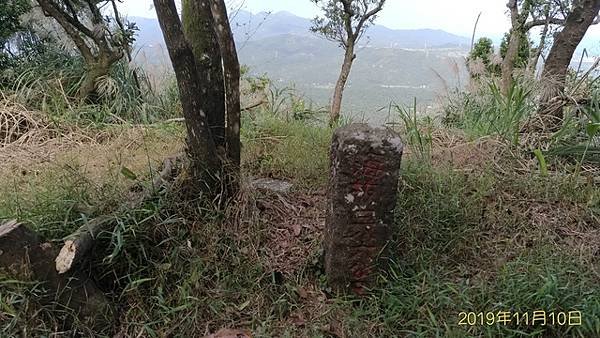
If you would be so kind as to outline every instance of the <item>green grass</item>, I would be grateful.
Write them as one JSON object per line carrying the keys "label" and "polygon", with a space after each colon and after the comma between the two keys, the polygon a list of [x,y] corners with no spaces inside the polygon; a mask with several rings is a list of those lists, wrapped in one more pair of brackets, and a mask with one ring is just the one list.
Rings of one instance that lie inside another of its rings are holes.
{"label": "green grass", "polygon": [[[240,233],[235,224],[211,210],[197,210],[197,214],[181,214],[182,208],[171,195],[158,195],[139,209],[120,212],[113,228],[100,237],[104,247],[95,256],[94,271],[99,283],[122,309],[119,325],[126,333],[160,337],[171,334],[178,336],[200,335],[224,327],[250,328],[258,337],[285,336],[323,337],[334,322],[357,336],[485,337],[534,335],[565,336],[591,336],[599,334],[598,276],[586,264],[598,264],[574,255],[568,244],[557,239],[556,229],[542,225],[534,226],[523,199],[544,205],[550,203],[571,212],[583,222],[597,214],[585,207],[598,202],[600,195],[597,188],[562,177],[551,176],[501,175],[488,171],[473,176],[449,169],[439,169],[417,158],[407,158],[403,165],[390,272],[382,276],[380,286],[367,299],[321,298],[321,270],[303,269],[304,273],[283,277],[268,267],[262,248],[271,225],[261,217],[248,219],[250,228]],[[324,187],[328,173],[327,148],[331,130],[303,122],[286,122],[267,114],[245,121],[244,141],[245,161],[248,174],[288,178],[299,184],[301,190]],[[25,178],[18,195],[2,204],[9,214],[26,220],[44,234],[64,233],[82,221],[72,207],[79,203],[94,204],[100,201],[95,187],[68,170],[57,170]],[[531,312],[536,310],[557,311],[579,310],[584,314],[584,325],[577,327],[458,326],[459,312]],[[35,305],[35,285],[12,284],[5,280],[1,298],[4,317],[13,317],[3,327],[11,332],[22,326],[40,334],[51,328],[39,326],[57,317],[49,309],[29,319],[19,316]],[[322,305],[301,326],[290,324],[290,319],[316,304]],[[108,179],[107,195],[112,196],[116,188]],[[308,300],[300,296],[300,290],[313,290]],[[262,195],[250,195],[246,202],[264,199]],[[86,332],[82,323],[77,330]]]}
{"label": "green grass", "polygon": [[535,113],[535,105],[532,84],[528,83],[514,82],[507,96],[502,95],[495,79],[486,79],[481,81],[479,90],[472,93],[460,93],[458,99],[448,106],[445,120],[447,124],[462,129],[473,137],[480,137],[490,135],[498,135],[510,141],[516,145],[519,144],[519,134],[526,119]]}
{"label": "green grass", "polygon": [[[531,171],[513,170],[534,157],[507,145],[497,144],[514,152],[502,159],[503,171],[490,165],[471,170],[438,164],[430,157],[440,145],[432,141],[432,124],[423,125],[411,111],[402,109],[410,154],[404,158],[390,255],[390,270],[382,274],[379,283],[369,296],[361,299],[331,295],[327,289],[317,248],[309,245],[320,240],[317,233],[297,241],[311,249],[300,263],[288,272],[278,271],[271,261],[276,253],[271,236],[285,230],[285,220],[294,216],[294,208],[316,209],[313,217],[324,216],[325,209],[317,201],[326,188],[329,171],[329,147],[332,131],[315,120],[267,110],[244,114],[242,133],[244,176],[281,178],[296,183],[291,197],[279,197],[247,189],[227,210],[215,210],[180,199],[177,191],[160,191],[134,210],[119,207],[127,200],[126,189],[133,184],[147,185],[157,161],[182,142],[183,127],[176,124],[157,124],[129,137],[110,137],[101,144],[105,152],[120,151],[106,163],[106,170],[90,171],[101,152],[94,148],[88,153],[71,153],[59,163],[5,174],[0,180],[0,218],[18,218],[51,240],[58,240],[83,223],[85,218],[113,212],[113,226],[99,236],[99,244],[84,268],[118,307],[119,315],[113,326],[91,333],[86,323],[65,324],[69,314],[37,302],[44,292],[40,284],[14,280],[0,272],[0,335],[15,336],[24,332],[31,336],[67,335],[110,336],[121,330],[126,336],[175,337],[203,336],[224,327],[248,329],[256,337],[328,337],[342,332],[351,337],[512,337],[535,336],[564,337],[592,337],[600,335],[600,294],[598,290],[597,225],[600,218],[600,188],[568,172],[549,171],[541,176],[536,164]],[[460,312],[531,312],[536,311],[582,311],[584,324],[578,327],[495,325],[459,326]],[[491,115],[469,122],[471,135],[501,134],[512,144],[516,128],[523,120],[519,109],[508,103],[512,116]],[[119,173],[124,165],[137,175],[140,182],[133,181]],[[306,199],[289,207],[298,195]],[[473,146],[464,152],[482,151]],[[165,148],[151,155],[151,149]]]}
{"label": "green grass", "polygon": [[326,182],[329,169],[329,158],[328,151],[332,130],[301,120],[285,120],[268,113],[263,113],[252,119],[246,118],[242,132],[242,142],[247,170],[257,175],[291,180],[302,186],[321,186]]}
{"label": "green grass", "polygon": [[[354,330],[367,330],[373,336],[466,337],[519,337],[525,335],[538,335],[568,337],[573,336],[588,337],[598,335],[600,320],[597,284],[599,276],[590,269],[590,264],[598,264],[573,255],[568,246],[555,238],[557,229],[533,226],[528,218],[526,206],[520,206],[516,200],[525,197],[533,201],[580,202],[584,205],[588,201],[598,197],[599,190],[583,186],[578,192],[571,188],[571,183],[563,181],[532,183],[529,177],[469,177],[408,164],[404,169],[403,182],[397,213],[396,243],[392,257],[392,270],[382,280],[382,287],[370,298],[360,303],[349,321]],[[532,312],[539,310],[554,312],[581,311],[584,319],[582,327],[494,325],[459,326],[459,312],[489,312],[510,311],[516,313]],[[503,194],[515,195],[515,200],[504,201],[500,210],[513,210],[512,215],[504,212],[497,214],[487,209],[498,202]],[[595,212],[585,209],[579,217],[581,221]],[[594,223],[590,222],[586,231],[592,231]]]}

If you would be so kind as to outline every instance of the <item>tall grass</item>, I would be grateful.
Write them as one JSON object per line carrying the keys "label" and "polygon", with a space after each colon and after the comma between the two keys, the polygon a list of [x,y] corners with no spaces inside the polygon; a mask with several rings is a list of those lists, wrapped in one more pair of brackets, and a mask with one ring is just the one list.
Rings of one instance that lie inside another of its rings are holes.
{"label": "tall grass", "polygon": [[583,104],[576,106],[574,110],[567,112],[567,121],[555,137],[551,146],[548,151],[548,154],[572,159],[578,162],[578,168],[584,163],[600,164],[600,88],[599,77],[592,81],[589,85],[588,90],[589,100]]}
{"label": "tall grass", "polygon": [[416,98],[415,97],[412,107],[406,107],[396,104],[392,104],[392,106],[399,115],[403,124],[403,133],[405,138],[405,142],[411,147],[411,151],[418,156],[421,161],[428,161],[431,155],[432,139],[431,128],[432,130],[432,120],[428,117],[420,117],[418,111]]}
{"label": "tall grass", "polygon": [[39,110],[54,118],[101,123],[120,123],[124,122],[151,123],[180,115],[180,106],[177,95],[173,95],[174,82],[165,88],[158,89],[153,87],[144,69],[122,60],[113,65],[109,74],[98,79],[96,85],[96,92],[87,102],[81,102],[76,97],[81,82],[84,76],[85,65],[81,57],[71,55],[59,49],[48,48],[44,52],[22,59],[12,68],[1,75],[0,88],[5,96],[10,96],[31,109]]}
{"label": "tall grass", "polygon": [[472,93],[459,93],[458,98],[454,98],[451,105],[446,108],[445,123],[451,126],[461,128],[473,136],[478,137],[490,135],[498,135],[510,141],[515,145],[519,143],[519,135],[524,122],[535,112],[535,104],[532,85],[514,81],[506,96],[501,93],[497,83],[492,79],[482,79],[482,87]]}

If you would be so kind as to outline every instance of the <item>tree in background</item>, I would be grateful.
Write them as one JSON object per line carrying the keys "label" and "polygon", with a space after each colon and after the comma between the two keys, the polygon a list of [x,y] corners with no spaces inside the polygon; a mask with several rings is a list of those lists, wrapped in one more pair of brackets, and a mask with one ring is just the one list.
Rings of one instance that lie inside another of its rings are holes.
{"label": "tree in background", "polygon": [[[549,1],[535,8],[537,12],[533,12],[535,17],[540,17],[544,20],[543,27],[539,35],[539,41],[538,45],[534,47],[532,43],[530,53],[530,57],[526,68],[531,74],[536,75],[539,60],[547,46],[547,42],[554,30],[550,19],[558,17],[558,13],[563,6],[558,6],[555,1],[554,3]],[[558,1],[567,1],[565,0],[555,0]]]}
{"label": "tree in background", "polygon": [[[520,45],[517,51],[516,57],[514,61],[514,67],[519,68],[524,68],[528,65],[531,53],[531,43],[527,35],[520,39]],[[510,33],[506,33],[501,41],[500,46],[499,52],[502,59],[506,58],[510,36]]]}
{"label": "tree in background", "polygon": [[540,101],[538,112],[546,117],[544,121],[553,128],[557,128],[560,124],[563,118],[563,107],[564,103],[561,99],[564,93],[568,69],[576,49],[585,35],[590,26],[598,22],[600,7],[600,0],[574,0],[567,16],[562,30],[556,37],[546,60],[542,74],[542,81],[547,87]]}
{"label": "tree in background", "polygon": [[492,74],[497,75],[500,73],[499,64],[494,60],[495,52],[492,40],[486,37],[481,37],[473,46],[467,59],[467,63],[469,67],[469,72],[472,78],[477,78],[484,74]]}
{"label": "tree in background", "polygon": [[[212,198],[225,199],[237,186],[235,179],[239,176],[239,157],[235,158],[231,149],[240,149],[239,128],[239,67],[228,18],[223,0],[184,0],[184,24],[180,21],[174,0],[154,0],[154,4],[176,77],[187,129],[187,148],[191,166],[191,173],[194,185]],[[215,138],[215,134],[222,135],[221,130],[224,130],[225,140]],[[216,60],[223,60],[222,67],[215,65]],[[227,184],[227,190],[222,189],[223,182]],[[232,106],[237,98],[238,107]],[[219,48],[214,48],[217,40]],[[237,83],[237,93],[230,92],[236,90]]]}
{"label": "tree in background", "polygon": [[332,101],[330,113],[330,125],[334,125],[339,121],[340,115],[343,92],[349,76],[353,62],[356,57],[355,51],[358,42],[365,32],[368,27],[372,24],[378,14],[383,8],[386,0],[312,0],[323,12],[323,17],[316,17],[313,21],[313,25],[310,30],[320,35],[331,41],[337,42],[345,51],[345,53],[340,74],[336,84]]}
{"label": "tree in background", "polygon": [[509,0],[507,6],[510,12],[511,24],[510,37],[507,44],[506,51],[502,64],[502,73],[501,90],[504,95],[508,93],[513,81],[513,73],[515,65],[518,60],[520,51],[524,40],[527,40],[527,34],[532,28],[540,26],[548,27],[550,25],[563,25],[565,22],[563,12],[557,9],[564,5],[562,0]]}
{"label": "tree in background", "polygon": [[7,66],[11,56],[14,56],[10,45],[10,41],[13,36],[24,29],[20,22],[20,15],[27,13],[30,9],[30,4],[28,0],[5,0],[0,3],[0,69],[5,69]]}
{"label": "tree in background", "polygon": [[[110,72],[111,66],[123,58],[128,52],[134,40],[134,34],[137,29],[134,23],[122,23],[113,0],[36,0],[45,15],[53,18],[62,28],[75,45],[83,58],[86,66],[85,75],[79,87],[78,98],[82,100],[88,99],[95,90],[97,80]],[[105,15],[100,10],[110,3],[113,3],[113,17]],[[116,27],[111,27],[113,21],[117,23]]]}

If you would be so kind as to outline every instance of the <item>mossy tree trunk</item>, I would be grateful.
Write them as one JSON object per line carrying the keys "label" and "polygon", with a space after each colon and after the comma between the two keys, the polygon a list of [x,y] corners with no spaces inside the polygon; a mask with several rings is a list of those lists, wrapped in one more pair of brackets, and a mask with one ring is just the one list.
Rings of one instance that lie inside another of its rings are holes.
{"label": "mossy tree trunk", "polygon": [[236,191],[235,182],[239,174],[239,170],[241,159],[240,128],[241,109],[240,104],[240,68],[234,38],[231,29],[225,4],[223,0],[211,0],[211,10],[214,21],[215,30],[219,45],[221,55],[223,59],[223,70],[225,86],[226,106],[226,149],[229,168],[229,186]]}
{"label": "mossy tree trunk", "polygon": [[206,0],[182,0],[182,19],[184,34],[192,49],[195,59],[202,94],[204,108],[206,112],[211,133],[217,148],[221,154],[225,153],[225,89],[223,75],[222,59],[219,52],[219,47],[211,14],[210,1]]}
{"label": "mossy tree trunk", "polygon": [[[80,100],[86,100],[95,90],[96,81],[101,77],[109,74],[111,66],[124,57],[125,53],[133,42],[134,28],[123,26],[115,5],[113,14],[120,24],[120,34],[115,34],[108,29],[110,19],[100,10],[101,2],[92,0],[84,0],[77,2],[70,0],[36,0],[45,15],[53,18],[63,29],[66,34],[73,42],[83,58],[86,65],[85,73],[77,95]],[[83,17],[87,18],[92,24],[84,23]]]}
{"label": "mossy tree trunk", "polygon": [[215,105],[209,101],[215,98],[208,97],[206,88],[201,82],[207,79],[201,79],[193,51],[184,34],[182,24],[180,20],[173,0],[154,0],[154,4],[177,80],[187,131],[187,144],[194,184],[213,197],[220,192],[220,177],[222,162],[218,155],[216,145],[210,128],[208,110]]}

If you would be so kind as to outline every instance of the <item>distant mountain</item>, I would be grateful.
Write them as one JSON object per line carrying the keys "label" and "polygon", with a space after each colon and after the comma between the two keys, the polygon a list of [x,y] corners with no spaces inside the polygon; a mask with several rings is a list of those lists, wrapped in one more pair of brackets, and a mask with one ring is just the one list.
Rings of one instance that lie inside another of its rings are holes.
{"label": "distant mountain", "polygon": [[[275,36],[291,34],[301,36],[312,37],[317,36],[310,32],[311,20],[297,16],[285,11],[274,13],[261,12],[256,14],[241,10],[232,17],[232,28],[237,40],[242,43],[246,41],[255,41]],[[386,47],[415,49],[461,47],[468,47],[471,41],[467,38],[459,36],[440,30],[427,29],[405,30],[392,29],[379,25],[375,25],[369,28],[362,43],[374,47]],[[137,40],[140,45],[156,44],[162,41],[162,36],[159,25],[156,19],[132,17],[132,21],[136,22],[140,29]]]}
{"label": "distant mountain", "polygon": [[[370,118],[374,111],[394,101],[400,103],[410,103],[416,97],[420,105],[430,105],[438,93],[449,87],[460,85],[460,79],[465,77],[463,57],[467,54],[468,39],[439,30],[426,29],[414,30],[394,30],[383,26],[375,25],[369,28],[357,53],[357,57],[344,96],[344,109],[359,116],[365,111]],[[241,63],[248,65],[255,75],[268,75],[280,87],[293,85],[318,105],[327,105],[340,69],[343,52],[336,43],[325,40],[310,32],[311,21],[286,12],[253,14],[246,11],[239,11],[232,19],[232,27],[236,40]],[[140,29],[136,43],[140,50],[137,60],[148,65],[162,65],[169,64],[158,22],[154,19],[132,18]]]}
{"label": "distant mountain", "polygon": [[[363,112],[372,112],[387,105],[392,101],[399,103],[411,103],[416,96],[420,105],[428,105],[447,87],[458,86],[465,75],[462,56],[467,52],[455,49],[434,49],[430,51],[371,47],[359,49],[344,95],[345,109],[352,111],[359,115]],[[254,41],[248,41],[239,52],[240,59],[251,67],[251,71],[257,75],[266,74],[280,87],[293,83],[295,87],[319,104],[325,105],[329,100],[340,69],[343,52],[335,44],[319,38],[286,34]]]}

